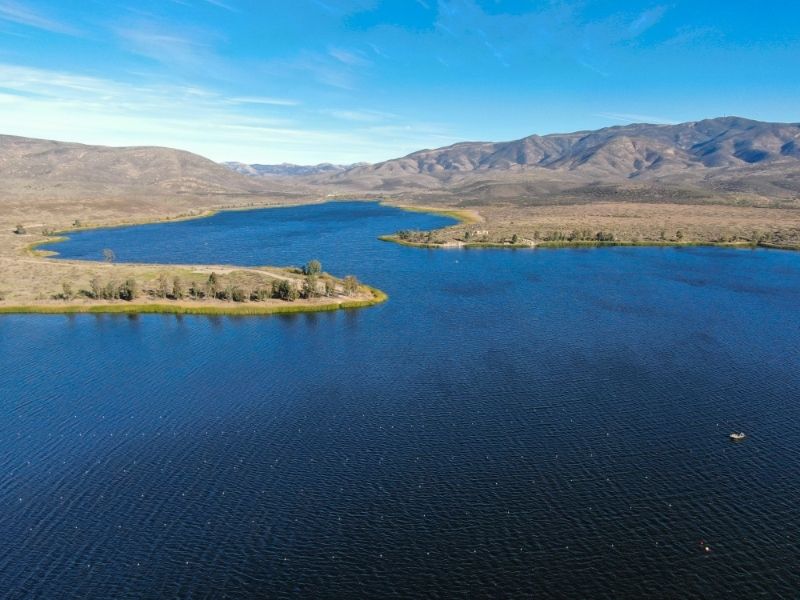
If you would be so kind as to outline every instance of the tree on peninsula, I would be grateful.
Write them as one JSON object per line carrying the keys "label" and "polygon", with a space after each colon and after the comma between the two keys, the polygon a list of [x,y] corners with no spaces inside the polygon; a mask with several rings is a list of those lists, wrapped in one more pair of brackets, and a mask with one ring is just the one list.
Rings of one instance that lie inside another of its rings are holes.
{"label": "tree on peninsula", "polygon": [[358,280],[354,275],[349,275],[344,278],[343,286],[344,284],[344,291],[347,296],[352,296],[358,292],[359,284]]}
{"label": "tree on peninsula", "polygon": [[322,274],[322,266],[320,260],[313,259],[306,264],[303,269],[303,273],[308,276],[317,275]]}
{"label": "tree on peninsula", "polygon": [[183,283],[180,277],[175,276],[173,280],[172,287],[172,296],[175,300],[179,300],[183,299],[184,295],[184,288]]}
{"label": "tree on peninsula", "polygon": [[132,278],[128,278],[122,285],[119,290],[119,298],[123,300],[130,301],[134,300],[138,295],[138,286],[136,280]]}
{"label": "tree on peninsula", "polygon": [[206,296],[210,298],[216,298],[219,291],[220,285],[219,278],[215,272],[212,272],[209,277],[206,284]]}
{"label": "tree on peninsula", "polygon": [[166,298],[169,292],[169,284],[166,275],[162,273],[158,276],[156,287],[156,296],[160,298]]}

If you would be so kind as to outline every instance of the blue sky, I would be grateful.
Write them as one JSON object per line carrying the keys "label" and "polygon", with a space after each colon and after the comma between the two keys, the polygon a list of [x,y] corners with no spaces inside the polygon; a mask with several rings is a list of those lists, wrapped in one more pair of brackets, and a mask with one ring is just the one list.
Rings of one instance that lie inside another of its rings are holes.
{"label": "blue sky", "polygon": [[800,2],[755,3],[726,0],[649,2],[494,0],[146,0],[128,1],[0,0],[0,133],[113,145],[163,145],[187,149],[217,160],[296,163],[376,161],[465,140],[501,140],[644,121],[669,123],[731,114],[766,120],[800,122]]}

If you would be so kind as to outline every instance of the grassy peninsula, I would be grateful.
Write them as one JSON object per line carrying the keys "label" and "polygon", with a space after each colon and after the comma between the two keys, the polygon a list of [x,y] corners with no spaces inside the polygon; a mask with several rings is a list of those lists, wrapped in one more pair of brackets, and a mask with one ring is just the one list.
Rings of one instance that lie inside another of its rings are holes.
{"label": "grassy peninsula", "polygon": [[634,202],[604,202],[588,204],[526,206],[500,202],[483,205],[478,209],[454,206],[449,203],[423,208],[408,206],[397,199],[386,202],[407,210],[423,210],[456,218],[459,222],[451,226],[432,231],[400,231],[378,238],[384,241],[420,248],[542,248],[620,246],[694,246],[755,247],[800,250],[800,212],[794,207],[764,206],[724,203],[707,205]]}
{"label": "grassy peninsula", "polygon": [[[134,213],[102,224],[75,218],[69,226],[53,226],[25,221],[5,225],[0,232],[0,314],[151,313],[220,315],[260,315],[326,311],[370,306],[385,301],[388,297],[381,291],[362,284],[353,276],[337,278],[325,273],[319,260],[312,260],[302,267],[279,268],[269,266],[246,268],[229,265],[185,265],[117,263],[112,248],[98,252],[98,261],[57,260],[46,245],[61,240],[72,231],[98,226],[112,227],[140,223],[170,220],[169,216],[141,218]],[[208,209],[179,215],[174,219],[201,218],[215,213]]]}

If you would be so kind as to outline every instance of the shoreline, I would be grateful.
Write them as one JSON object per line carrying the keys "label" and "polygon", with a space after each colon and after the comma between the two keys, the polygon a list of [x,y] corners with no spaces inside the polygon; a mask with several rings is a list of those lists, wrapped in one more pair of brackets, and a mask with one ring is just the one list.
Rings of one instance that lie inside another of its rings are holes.
{"label": "shoreline", "polygon": [[496,249],[519,250],[593,248],[613,247],[674,248],[707,247],[744,249],[767,249],[800,252],[800,246],[771,244],[762,242],[757,243],[745,242],[713,242],[691,241],[687,242],[657,241],[644,242],[622,241],[545,241],[529,244],[493,242],[446,242],[440,243],[418,242],[399,239],[396,234],[378,236],[378,240],[414,248],[443,250]]}
{"label": "shoreline", "polygon": [[134,303],[128,304],[123,301],[112,304],[107,303],[95,304],[44,304],[0,306],[0,315],[29,314],[57,315],[88,314],[121,314],[126,315],[155,314],[210,316],[265,316],[277,314],[290,314],[324,312],[355,309],[373,306],[388,301],[388,295],[376,288],[369,287],[372,299],[359,299],[313,304],[281,304],[259,305],[255,303],[233,304],[229,305],[196,303],[167,304],[159,303]]}
{"label": "shoreline", "polygon": [[[501,249],[520,250],[618,247],[668,247],[673,248],[696,247],[736,248],[741,249],[769,249],[795,252],[800,251],[800,244],[778,244],[766,241],[743,241],[721,242],[694,240],[681,241],[675,240],[654,240],[642,241],[624,240],[602,241],[598,240],[550,241],[537,241],[527,240],[518,243],[497,241],[466,242],[462,240],[454,239],[438,242],[419,242],[400,238],[397,233],[378,236],[378,240],[403,246],[424,249],[451,250],[476,249]],[[430,234],[444,232],[458,225],[472,225],[486,221],[482,216],[471,210],[445,209],[411,205],[404,205],[387,202],[380,203],[411,212],[422,212],[455,218],[459,223],[442,228],[418,233]]]}

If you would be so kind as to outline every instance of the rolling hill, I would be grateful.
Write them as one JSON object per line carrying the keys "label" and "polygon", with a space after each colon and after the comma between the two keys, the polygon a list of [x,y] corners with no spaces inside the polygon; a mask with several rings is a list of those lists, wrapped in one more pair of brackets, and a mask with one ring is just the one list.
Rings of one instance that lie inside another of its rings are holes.
{"label": "rolling hill", "polygon": [[311,175],[302,179],[313,185],[376,193],[413,192],[458,197],[465,201],[515,200],[596,196],[603,198],[616,189],[620,194],[688,200],[710,196],[729,196],[738,194],[760,198],[797,199],[800,195],[800,125],[762,122],[735,117],[727,117],[675,125],[638,124],[565,134],[534,135],[510,142],[467,142],[432,150],[422,150],[403,157],[372,165],[359,165],[341,172]]}
{"label": "rolling hill", "polygon": [[80,187],[95,191],[103,191],[117,195],[121,189],[143,192],[176,194],[197,193],[204,194],[227,193],[248,193],[265,190],[258,181],[243,176],[196,154],[162,147],[104,147],[2,135],[0,139],[0,177],[8,191],[17,186],[33,186],[44,189]]}

